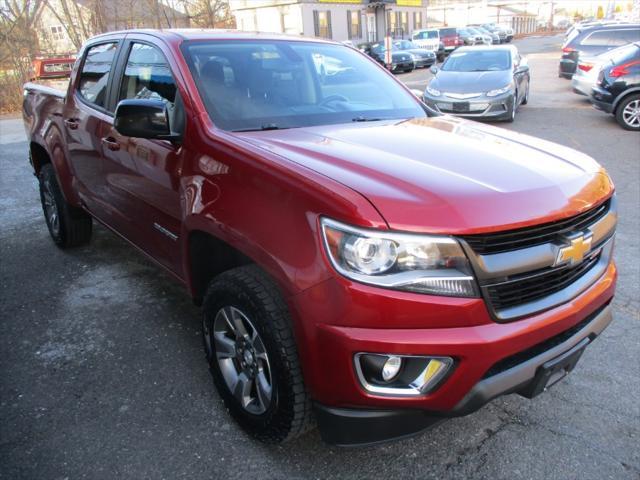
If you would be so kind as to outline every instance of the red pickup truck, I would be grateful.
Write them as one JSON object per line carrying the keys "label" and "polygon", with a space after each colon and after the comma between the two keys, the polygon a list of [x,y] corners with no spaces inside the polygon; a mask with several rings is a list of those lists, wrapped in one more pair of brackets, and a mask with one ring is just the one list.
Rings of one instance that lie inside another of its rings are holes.
{"label": "red pickup truck", "polygon": [[598,162],[574,150],[521,134],[433,113],[388,72],[360,52],[341,44],[319,40],[234,32],[180,31],[127,31],[94,37],[82,48],[66,94],[32,84],[25,85],[24,118],[47,226],[55,243],[63,249],[90,241],[93,219],[107,226],[171,273],[202,307],[204,345],[214,382],[232,416],[250,433],[263,441],[280,442],[296,437],[316,422],[326,442],[341,445],[369,444],[416,433],[446,418],[471,413],[497,396],[514,392],[532,398],[572,371],[584,350],[609,324],[617,273],[612,257],[617,214],[613,183]]}

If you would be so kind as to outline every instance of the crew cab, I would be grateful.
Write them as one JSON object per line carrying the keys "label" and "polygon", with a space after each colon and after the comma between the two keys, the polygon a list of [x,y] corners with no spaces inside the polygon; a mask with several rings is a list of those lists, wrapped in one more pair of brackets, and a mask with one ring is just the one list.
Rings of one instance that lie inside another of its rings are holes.
{"label": "crew cab", "polygon": [[597,161],[577,151],[525,135],[432,112],[386,70],[361,52],[339,43],[298,37],[201,30],[111,32],[91,39],[80,50],[66,93],[27,83],[22,111],[49,236],[61,249],[89,243],[94,220],[127,240],[181,282],[201,309],[204,346],[213,381],[232,416],[253,436],[266,442],[285,442],[307,431],[315,420],[325,441],[340,445],[362,445],[412,435],[448,417],[470,414],[500,394],[515,393],[534,398],[572,371],[586,348],[609,324],[617,273],[612,256],[617,213],[613,182]]}

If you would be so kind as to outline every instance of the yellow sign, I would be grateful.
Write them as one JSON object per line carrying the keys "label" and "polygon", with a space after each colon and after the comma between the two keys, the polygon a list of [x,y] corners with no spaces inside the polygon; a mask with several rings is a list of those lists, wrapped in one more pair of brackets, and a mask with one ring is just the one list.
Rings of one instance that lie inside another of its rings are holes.
{"label": "yellow sign", "polygon": [[399,6],[404,6],[419,7],[423,6],[423,1],[421,0],[397,0],[396,3]]}

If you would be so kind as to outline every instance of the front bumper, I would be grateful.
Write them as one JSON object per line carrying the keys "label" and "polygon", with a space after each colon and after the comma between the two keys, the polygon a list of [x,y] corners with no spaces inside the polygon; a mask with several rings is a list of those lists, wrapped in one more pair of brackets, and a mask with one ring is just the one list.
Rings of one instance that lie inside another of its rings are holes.
{"label": "front bumper", "polygon": [[510,393],[518,393],[529,398],[537,385],[537,374],[543,366],[556,358],[582,350],[596,338],[612,321],[612,307],[607,303],[580,323],[569,331],[535,347],[521,353],[523,361],[508,368],[496,369],[496,373],[491,374],[493,367],[452,410],[444,412],[411,409],[383,410],[354,409],[329,407],[315,404],[322,439],[328,443],[343,446],[361,446],[399,439],[414,435],[443,421],[447,418],[466,415],[474,412],[496,397]]}
{"label": "front bumper", "polygon": [[514,97],[512,93],[508,93],[494,97],[490,97],[482,96],[467,100],[452,98],[445,95],[438,97],[432,97],[426,91],[424,95],[424,100],[427,105],[438,112],[471,119],[485,119],[502,120],[510,118],[510,111],[514,101]]}
{"label": "front bumper", "polygon": [[391,71],[394,72],[404,71],[408,70],[412,70],[415,68],[415,64],[413,60],[409,61],[403,62],[396,62],[392,63],[391,67]]}
{"label": "front bumper", "polygon": [[[614,294],[617,273],[615,265],[610,263],[601,277],[581,294],[561,305],[516,321],[501,324],[494,321],[481,298],[460,298],[435,296],[388,290],[356,283],[341,277],[334,277],[291,298],[290,302],[299,345],[306,345],[299,351],[306,383],[317,406],[320,430],[327,442],[345,445],[377,442],[413,434],[448,417],[471,413],[496,396],[526,389],[541,362],[584,338],[597,336],[610,322],[610,310],[607,306]],[[436,390],[425,395],[400,397],[367,392],[362,386],[353,367],[354,355],[359,352],[452,357],[456,363],[448,377]],[[560,337],[560,342],[492,375],[502,363]],[[571,332],[577,325],[584,327],[577,332]]]}

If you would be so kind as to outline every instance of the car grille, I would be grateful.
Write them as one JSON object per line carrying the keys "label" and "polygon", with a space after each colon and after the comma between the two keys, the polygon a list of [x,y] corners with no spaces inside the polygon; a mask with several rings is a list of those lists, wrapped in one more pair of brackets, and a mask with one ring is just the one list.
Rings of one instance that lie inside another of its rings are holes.
{"label": "car grille", "polygon": [[516,278],[507,282],[487,287],[488,297],[494,309],[500,310],[516,306],[537,300],[562,290],[577,280],[595,266],[600,257],[600,252],[598,252],[575,267],[564,266],[560,267],[554,267],[543,270],[536,274],[531,272],[520,278]]}
{"label": "car grille", "polygon": [[599,206],[573,217],[555,222],[520,229],[488,234],[461,236],[473,250],[476,254],[485,255],[511,251],[551,242],[561,235],[569,232],[582,230],[604,216],[609,211],[610,200],[608,200]]}

